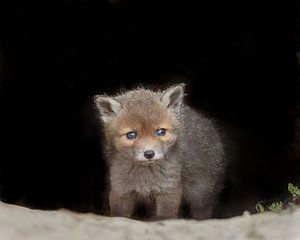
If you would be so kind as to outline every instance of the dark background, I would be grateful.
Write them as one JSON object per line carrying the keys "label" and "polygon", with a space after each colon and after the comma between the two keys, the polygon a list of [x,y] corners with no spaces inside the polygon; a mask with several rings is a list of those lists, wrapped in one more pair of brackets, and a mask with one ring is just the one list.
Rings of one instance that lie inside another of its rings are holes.
{"label": "dark background", "polygon": [[103,198],[105,167],[101,154],[101,141],[99,135],[98,122],[95,118],[92,106],[92,95],[100,93],[116,93],[122,88],[131,88],[142,84],[155,88],[162,88],[170,84],[183,81],[187,83],[188,102],[193,106],[206,112],[215,118],[223,130],[230,134],[231,163],[228,172],[226,187],[220,196],[221,206],[215,216],[222,217],[236,215],[247,209],[253,212],[256,201],[265,200],[284,199],[287,194],[286,187],[288,182],[299,183],[300,171],[300,162],[298,153],[295,122],[298,116],[298,70],[296,52],[300,51],[299,4],[292,0],[273,1],[251,0],[195,1],[191,3],[184,1],[135,0],[110,2],[101,0],[44,0],[27,0],[21,1],[7,0],[0,3],[0,197],[3,201],[43,209],[69,208],[76,211],[104,213]]}

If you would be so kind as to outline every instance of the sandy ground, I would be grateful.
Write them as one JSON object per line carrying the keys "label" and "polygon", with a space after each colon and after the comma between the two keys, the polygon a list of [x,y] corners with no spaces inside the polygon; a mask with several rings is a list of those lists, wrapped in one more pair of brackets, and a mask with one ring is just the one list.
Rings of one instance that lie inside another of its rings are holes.
{"label": "sandy ground", "polygon": [[55,211],[47,211],[33,210],[18,206],[5,204],[0,201],[0,240],[80,240],[120,240],[124,239],[129,240],[152,240],[156,239],[201,240],[215,239],[222,240],[242,240],[246,239],[257,240],[262,240],[266,239],[275,240],[300,240],[300,208],[278,215],[271,213],[252,215],[245,214],[243,216],[222,220],[211,220],[199,222],[191,220],[172,220],[156,222],[144,222],[121,218],[113,218],[98,216],[91,214],[77,214],[65,210]]}

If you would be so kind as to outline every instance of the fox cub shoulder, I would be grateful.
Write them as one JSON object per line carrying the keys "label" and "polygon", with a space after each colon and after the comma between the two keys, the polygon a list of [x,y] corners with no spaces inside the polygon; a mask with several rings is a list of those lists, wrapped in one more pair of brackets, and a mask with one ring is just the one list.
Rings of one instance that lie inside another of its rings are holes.
{"label": "fox cub shoulder", "polygon": [[109,167],[109,182],[110,186],[109,197],[110,216],[132,217],[137,206],[141,204],[152,210],[154,218],[178,218],[180,206],[183,202],[189,205],[192,218],[205,219],[211,217],[216,194],[220,189],[220,184],[222,180],[224,165],[224,156],[223,145],[219,133],[211,120],[183,104],[184,92],[183,84],[171,87],[163,92],[156,92],[144,89],[136,89],[113,97],[97,95],[94,100],[103,123],[104,141],[104,154]]}

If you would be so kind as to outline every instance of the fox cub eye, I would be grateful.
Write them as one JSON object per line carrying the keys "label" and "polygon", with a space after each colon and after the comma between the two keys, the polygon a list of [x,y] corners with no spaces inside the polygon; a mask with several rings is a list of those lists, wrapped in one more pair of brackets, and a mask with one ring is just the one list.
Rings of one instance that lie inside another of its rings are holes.
{"label": "fox cub eye", "polygon": [[166,129],[162,128],[161,128],[157,130],[156,133],[157,136],[164,136],[166,133]]}
{"label": "fox cub eye", "polygon": [[128,139],[135,139],[137,136],[137,132],[135,131],[131,131],[126,134],[126,135]]}

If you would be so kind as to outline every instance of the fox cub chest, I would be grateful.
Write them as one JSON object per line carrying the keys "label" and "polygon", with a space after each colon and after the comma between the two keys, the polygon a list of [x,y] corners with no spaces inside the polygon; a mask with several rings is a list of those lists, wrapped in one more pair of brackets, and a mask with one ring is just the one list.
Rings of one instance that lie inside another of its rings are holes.
{"label": "fox cub chest", "polygon": [[112,173],[111,182],[113,188],[118,186],[119,190],[123,192],[123,194],[132,193],[136,193],[142,197],[146,197],[152,194],[158,194],[162,192],[167,192],[176,187],[176,186],[180,180],[180,172],[168,171],[163,167],[161,166],[133,166],[127,170],[117,174],[118,177],[112,177],[117,175]]}

